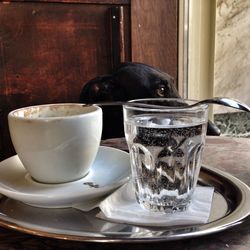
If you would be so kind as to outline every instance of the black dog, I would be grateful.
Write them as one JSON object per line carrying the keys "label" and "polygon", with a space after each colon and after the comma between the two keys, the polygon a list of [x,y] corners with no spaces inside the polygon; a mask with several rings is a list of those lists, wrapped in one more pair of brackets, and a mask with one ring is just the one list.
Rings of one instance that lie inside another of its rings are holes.
{"label": "black dog", "polygon": [[[122,63],[112,74],[99,76],[91,80],[85,84],[80,95],[80,103],[90,103],[124,101],[143,98],[157,98],[161,97],[172,98],[181,98],[177,90],[174,85],[174,79],[168,74],[150,66],[140,63],[134,63],[129,62],[125,63]],[[102,139],[120,137],[124,136],[122,106],[103,106],[103,130]],[[207,134],[212,135],[219,135],[220,133],[219,129],[209,121]]]}

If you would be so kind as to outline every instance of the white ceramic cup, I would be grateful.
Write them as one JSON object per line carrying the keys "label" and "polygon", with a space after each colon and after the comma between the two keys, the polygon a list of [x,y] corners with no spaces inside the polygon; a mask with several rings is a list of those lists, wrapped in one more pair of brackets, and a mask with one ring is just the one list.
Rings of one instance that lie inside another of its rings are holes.
{"label": "white ceramic cup", "polygon": [[102,129],[102,111],[100,107],[73,103],[63,103],[59,104],[51,104],[26,107],[9,112],[8,118],[10,133],[14,147],[20,159],[28,173],[38,182],[47,183],[61,183],[73,181],[84,177],[88,172],[96,156],[100,144]]}

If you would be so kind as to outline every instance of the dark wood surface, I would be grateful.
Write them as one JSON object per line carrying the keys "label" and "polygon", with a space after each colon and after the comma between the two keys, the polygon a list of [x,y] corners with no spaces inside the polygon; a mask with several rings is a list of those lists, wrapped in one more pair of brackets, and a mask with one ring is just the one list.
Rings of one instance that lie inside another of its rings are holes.
{"label": "dark wood surface", "polygon": [[[45,238],[22,233],[15,231],[15,228],[9,229],[0,228],[0,249],[3,250],[7,249],[18,250],[41,249],[45,250],[56,249],[112,249],[123,250],[127,249],[134,250],[153,250],[155,249],[160,250],[173,249],[182,250],[184,249],[205,250],[209,249],[214,250],[250,250],[250,222],[249,218],[244,223],[222,232],[201,237],[170,242],[152,243],[138,243],[134,244],[128,243],[97,243],[77,242]],[[204,158],[203,163],[217,168],[230,173],[250,185],[250,139],[233,139],[221,137],[211,137],[207,139],[207,144],[204,153]],[[124,139],[110,139],[112,140],[103,141],[102,145],[110,146],[126,150],[127,147]]]}
{"label": "dark wood surface", "polygon": [[[120,36],[119,30],[114,34],[111,24],[113,18],[109,9],[117,7],[103,4],[87,4],[26,2],[0,3],[0,43],[1,47],[0,54],[0,106],[2,110],[0,118],[0,129],[1,133],[0,142],[2,149],[0,153],[0,160],[14,153],[9,137],[7,119],[8,112],[19,107],[48,103],[69,102],[78,102],[81,90],[85,83],[98,75],[110,73],[112,71],[114,54],[111,48],[115,46],[111,37],[117,36],[117,44]],[[130,42],[129,5],[118,5],[118,9],[122,8],[123,24],[117,28],[123,28],[122,32],[125,45],[121,48],[118,43],[118,53],[122,53],[124,60],[130,60],[129,44]]]}
{"label": "dark wood surface", "polygon": [[132,53],[132,60],[146,63],[147,64],[152,65],[170,74],[177,82],[178,66],[177,68],[178,60],[178,1],[170,0],[133,0],[131,3],[131,13],[132,27],[131,31]]}
{"label": "dark wood surface", "polygon": [[5,1],[6,3],[11,2],[36,2],[53,3],[81,3],[96,4],[108,4],[113,5],[122,4],[122,5],[126,4],[130,4],[131,0],[7,0]]}
{"label": "dark wood surface", "polygon": [[[177,0],[92,0],[16,0],[0,1],[0,126],[0,161],[14,154],[8,130],[7,117],[9,111],[20,107],[47,103],[70,102],[78,102],[80,92],[85,83],[96,76],[110,73],[115,66],[121,61],[135,61],[149,64],[159,68],[173,76],[177,82],[177,55],[178,7]],[[116,13],[115,19],[112,13]]]}

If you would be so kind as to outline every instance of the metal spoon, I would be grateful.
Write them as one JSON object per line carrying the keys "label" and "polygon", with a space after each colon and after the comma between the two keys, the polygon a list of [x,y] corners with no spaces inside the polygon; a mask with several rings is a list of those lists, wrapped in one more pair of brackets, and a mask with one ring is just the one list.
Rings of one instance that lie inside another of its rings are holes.
{"label": "metal spoon", "polygon": [[250,107],[247,105],[235,99],[224,97],[213,97],[215,98],[207,99],[203,100],[191,105],[187,106],[188,107],[192,107],[201,104],[214,104],[221,105],[237,109],[248,112],[250,112]]}
{"label": "metal spoon", "polygon": [[152,108],[161,108],[161,109],[165,107],[168,108],[174,108],[176,109],[181,108],[179,109],[194,107],[201,104],[214,104],[221,105],[237,109],[248,112],[250,112],[250,107],[247,105],[237,100],[231,98],[223,97],[214,97],[214,98],[202,100],[190,105],[186,105],[174,107],[165,106],[161,105],[157,105],[153,104],[136,102],[125,102],[127,101],[119,102],[121,101],[115,102],[106,102],[96,103],[93,105],[104,106],[114,106],[125,105],[129,105],[137,107]]}

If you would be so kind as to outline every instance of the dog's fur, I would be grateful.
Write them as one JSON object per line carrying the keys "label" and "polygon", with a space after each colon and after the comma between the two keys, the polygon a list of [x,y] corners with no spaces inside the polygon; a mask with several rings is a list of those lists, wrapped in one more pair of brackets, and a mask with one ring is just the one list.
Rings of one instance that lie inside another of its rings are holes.
{"label": "dog's fur", "polygon": [[[168,98],[181,98],[177,90],[174,85],[174,79],[168,74],[145,64],[128,62],[126,63],[122,63],[112,74],[99,76],[91,80],[85,84],[81,92],[79,101],[82,103],[90,103],[124,101],[132,100],[132,99],[165,97]],[[102,139],[120,137],[124,136],[122,106],[106,106],[102,107],[103,111],[103,130]],[[213,135],[219,135],[219,129],[209,121],[208,128],[208,134]]]}

